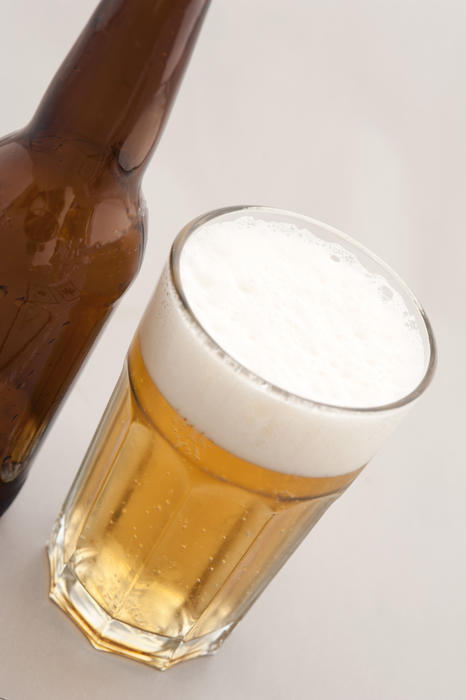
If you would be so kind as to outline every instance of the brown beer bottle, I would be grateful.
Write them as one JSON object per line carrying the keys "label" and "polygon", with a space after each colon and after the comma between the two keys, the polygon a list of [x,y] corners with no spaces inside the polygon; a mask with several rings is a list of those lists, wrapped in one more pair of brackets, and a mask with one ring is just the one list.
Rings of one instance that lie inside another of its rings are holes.
{"label": "brown beer bottle", "polygon": [[112,309],[139,269],[144,248],[145,210],[140,187],[142,175],[163,128],[210,0],[102,0],[55,76],[29,126],[0,141],[0,514],[10,505],[24,481],[38,443]]}

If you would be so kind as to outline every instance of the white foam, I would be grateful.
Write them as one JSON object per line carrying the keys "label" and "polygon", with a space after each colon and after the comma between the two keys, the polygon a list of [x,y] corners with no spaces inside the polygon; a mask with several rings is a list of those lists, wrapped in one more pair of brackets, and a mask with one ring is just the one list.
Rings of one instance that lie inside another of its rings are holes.
{"label": "white foam", "polygon": [[[277,391],[266,382],[313,401],[357,408],[380,406],[403,398],[419,384],[426,367],[421,314],[416,317],[383,275],[368,270],[352,253],[334,241],[330,242],[287,223],[263,221],[253,216],[207,224],[194,232],[185,243],[179,266],[184,295],[202,326],[232,360],[209,340],[184,308],[172,284],[169,272],[166,268],[139,330],[144,361],[153,379],[170,404],[193,425],[219,445],[245,459],[272,469],[310,476],[334,475],[354,470],[366,463],[398,422],[404,409],[372,412],[346,411],[310,403]],[[237,362],[255,375],[244,372]]]}

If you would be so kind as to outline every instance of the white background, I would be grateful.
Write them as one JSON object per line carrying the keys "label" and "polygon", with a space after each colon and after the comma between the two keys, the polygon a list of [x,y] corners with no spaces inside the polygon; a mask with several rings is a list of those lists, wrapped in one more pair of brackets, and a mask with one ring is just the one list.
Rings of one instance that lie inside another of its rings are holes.
{"label": "white background", "polygon": [[[10,700],[59,700],[148,698],[317,700],[463,700],[466,696],[465,434],[466,292],[465,176],[466,172],[466,3],[458,0],[214,0],[169,123],[143,184],[150,211],[149,239],[143,269],[112,318],[40,452],[24,490],[0,522],[0,696]],[[427,308],[439,342],[439,367],[435,382],[417,408],[345,496],[332,507],[215,657],[189,662],[163,674],[132,661],[95,651],[68,618],[47,599],[48,574],[43,545],[118,375],[130,339],[176,233],[190,218],[220,205],[256,203],[288,208],[319,218],[355,236],[381,256],[403,276]],[[2,0],[0,7],[0,134],[27,123],[53,74],[94,7],[96,0]]]}

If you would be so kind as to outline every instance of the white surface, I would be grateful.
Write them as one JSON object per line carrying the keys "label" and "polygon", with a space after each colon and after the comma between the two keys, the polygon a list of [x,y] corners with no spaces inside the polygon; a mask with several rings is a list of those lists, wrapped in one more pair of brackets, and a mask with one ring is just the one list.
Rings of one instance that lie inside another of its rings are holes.
{"label": "white surface", "polygon": [[[285,700],[311,698],[322,700],[463,700],[465,696],[466,606],[464,425],[466,385],[465,277],[466,237],[464,230],[466,90],[465,5],[463,0],[376,0],[234,0],[215,0],[165,135],[146,177],[144,188],[151,215],[150,236],[142,271],[117,310],[41,450],[24,490],[0,523],[0,696],[10,700],[117,700],[136,697]],[[118,375],[126,349],[176,232],[193,216],[219,206],[243,202],[267,204],[299,211],[327,222],[351,234],[380,255],[402,275],[427,308],[439,342],[439,369],[433,386],[370,467],[325,516],[215,657],[189,662],[163,674],[121,658],[96,652],[68,619],[47,598],[48,582],[44,543]],[[94,0],[3,0],[0,52],[1,92],[0,133],[11,131],[27,121],[60,61],[93,8]]]}

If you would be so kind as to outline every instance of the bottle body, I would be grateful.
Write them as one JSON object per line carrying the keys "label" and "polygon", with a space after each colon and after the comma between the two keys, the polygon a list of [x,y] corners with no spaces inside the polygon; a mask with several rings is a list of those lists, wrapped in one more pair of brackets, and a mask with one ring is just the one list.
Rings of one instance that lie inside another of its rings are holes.
{"label": "bottle body", "polygon": [[29,126],[0,141],[0,514],[8,507],[23,483],[39,441],[117,300],[130,284],[140,265],[144,244],[144,206],[140,188],[141,178],[166,122],[210,0],[102,0],[53,79]]}
{"label": "bottle body", "polygon": [[[35,138],[26,132],[14,135],[0,143],[0,482],[0,511],[6,508],[19,490],[26,476],[35,448],[117,300],[130,284],[140,265],[144,243],[144,207],[138,179],[120,175],[112,154],[84,140],[56,136]],[[3,182],[3,172],[9,175]]]}

